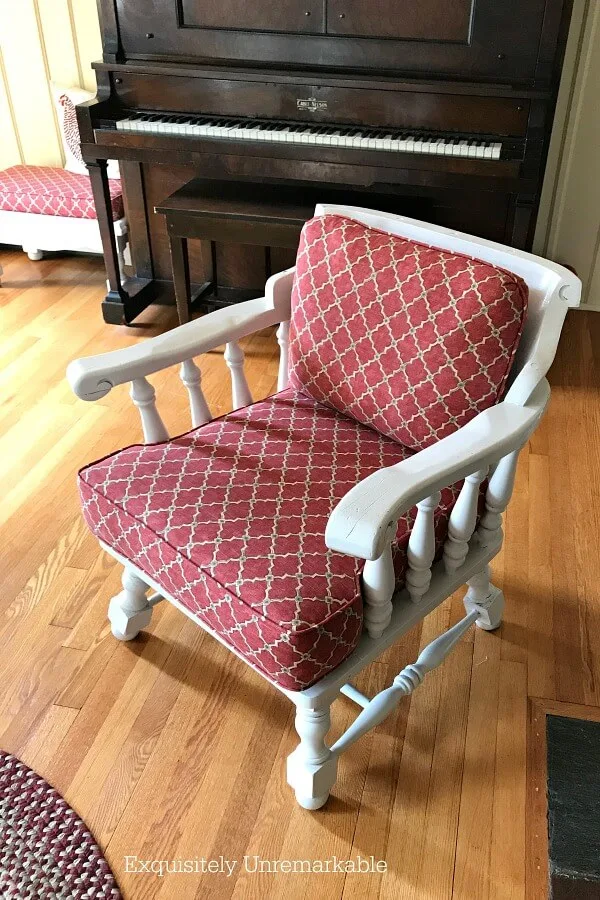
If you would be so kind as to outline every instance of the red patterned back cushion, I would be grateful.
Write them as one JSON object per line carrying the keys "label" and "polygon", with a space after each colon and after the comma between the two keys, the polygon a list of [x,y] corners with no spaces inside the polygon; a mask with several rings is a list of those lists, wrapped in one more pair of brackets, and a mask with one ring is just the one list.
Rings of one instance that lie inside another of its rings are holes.
{"label": "red patterned back cushion", "polygon": [[294,387],[415,450],[427,447],[461,427],[501,397],[524,324],[528,291],[521,278],[483,261],[391,235],[342,216],[326,215],[308,221],[302,231],[292,296],[292,320],[290,336],[290,381]]}
{"label": "red patterned back cushion", "polygon": [[63,110],[63,119],[62,123],[64,142],[77,164],[81,166],[83,171],[87,172],[81,151],[80,140],[80,135],[75,105],[69,96],[63,93],[58,100]]}

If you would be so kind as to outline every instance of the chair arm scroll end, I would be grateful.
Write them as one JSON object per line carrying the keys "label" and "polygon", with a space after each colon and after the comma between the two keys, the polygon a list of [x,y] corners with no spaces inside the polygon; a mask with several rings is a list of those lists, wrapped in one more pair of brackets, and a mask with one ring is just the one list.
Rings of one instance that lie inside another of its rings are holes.
{"label": "chair arm scroll end", "polygon": [[113,387],[113,383],[105,378],[99,378],[94,372],[90,372],[83,359],[73,360],[68,366],[66,373],[67,379],[74,393],[82,400],[92,402],[105,397]]}

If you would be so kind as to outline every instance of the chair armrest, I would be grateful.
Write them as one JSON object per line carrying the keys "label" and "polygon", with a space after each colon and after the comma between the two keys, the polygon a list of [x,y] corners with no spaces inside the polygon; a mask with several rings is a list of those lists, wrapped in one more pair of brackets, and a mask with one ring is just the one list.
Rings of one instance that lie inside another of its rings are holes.
{"label": "chair armrest", "polygon": [[547,381],[543,378],[526,406],[518,406],[505,401],[481,413],[455,433],[393,466],[382,469],[364,479],[346,494],[331,513],[325,532],[325,544],[331,549],[368,560],[375,560],[384,552],[389,528],[418,502],[474,472],[496,462],[508,453],[521,448],[535,428],[547,405],[550,391]]}
{"label": "chair armrest", "polygon": [[141,378],[243,337],[289,318],[291,286],[294,269],[273,275],[267,282],[265,297],[247,301],[216,311],[133,346],[95,356],[86,357],[71,362],[67,369],[67,377],[75,394],[83,400],[93,401],[104,397],[114,386]]}

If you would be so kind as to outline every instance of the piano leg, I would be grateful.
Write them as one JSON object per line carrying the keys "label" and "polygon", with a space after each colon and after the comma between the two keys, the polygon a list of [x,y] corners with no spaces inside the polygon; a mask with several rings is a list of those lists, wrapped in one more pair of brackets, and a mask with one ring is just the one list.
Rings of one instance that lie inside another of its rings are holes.
{"label": "piano leg", "polygon": [[114,230],[110,194],[107,175],[107,161],[101,159],[86,163],[89,173],[101,238],[109,286],[109,291],[102,305],[104,320],[112,324],[121,324],[125,314],[125,304],[129,296],[122,286],[118,255],[118,250]]}

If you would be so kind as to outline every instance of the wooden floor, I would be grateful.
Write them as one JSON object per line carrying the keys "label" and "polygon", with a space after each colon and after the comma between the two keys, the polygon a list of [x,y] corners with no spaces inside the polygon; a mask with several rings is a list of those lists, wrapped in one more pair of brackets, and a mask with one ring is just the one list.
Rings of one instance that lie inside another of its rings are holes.
{"label": "wooden floor", "polygon": [[[542,898],[537,864],[527,841],[540,840],[537,821],[526,834],[528,697],[600,707],[600,315],[571,312],[551,376],[554,394],[549,414],[521,458],[515,494],[507,516],[505,550],[492,569],[508,600],[505,623],[497,634],[475,630],[395,715],[344,755],[334,795],[325,809],[313,814],[298,808],[284,778],[284,760],[295,744],[291,705],[248,668],[166,603],[157,608],[150,631],[128,645],[113,640],[106,623],[107,600],[119,589],[119,572],[85,529],[79,513],[75,477],[78,466],[140,437],[125,387],[92,405],[76,400],[63,379],[69,359],[136,343],[175,323],[170,310],[152,309],[135,329],[104,325],[99,312],[105,279],[99,261],[75,257],[31,263],[22,253],[0,252],[5,271],[0,297],[0,412],[2,589],[0,593],[0,748],[14,753],[48,779],[84,818],[103,847],[127,898],[393,898]],[[387,685],[402,665],[414,659],[420,646],[461,616],[460,596],[456,596],[370,669],[359,686],[369,693]],[[387,874],[253,874],[244,867],[244,856],[273,860],[356,859],[357,854],[387,861]],[[233,874],[126,874],[125,856],[162,860],[224,859],[238,861]],[[268,394],[275,386],[276,342],[267,331],[245,342],[248,377],[256,398]],[[176,371],[154,378],[161,410],[173,432],[188,428],[187,409]],[[229,401],[228,381],[220,350],[201,359],[205,389],[214,413],[226,411]],[[331,737],[336,737],[356,710],[343,698],[335,704]],[[530,784],[540,754],[530,752]]]}

